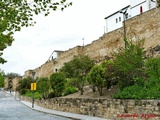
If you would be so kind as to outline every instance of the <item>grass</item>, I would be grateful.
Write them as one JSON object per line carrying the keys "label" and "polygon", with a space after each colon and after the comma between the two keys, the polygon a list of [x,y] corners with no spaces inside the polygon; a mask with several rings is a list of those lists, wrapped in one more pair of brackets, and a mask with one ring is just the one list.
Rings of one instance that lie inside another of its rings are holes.
{"label": "grass", "polygon": [[[42,98],[41,94],[40,94],[36,91],[34,91],[34,98],[37,99]],[[33,91],[29,91],[25,94],[23,95],[31,98],[33,97]]]}

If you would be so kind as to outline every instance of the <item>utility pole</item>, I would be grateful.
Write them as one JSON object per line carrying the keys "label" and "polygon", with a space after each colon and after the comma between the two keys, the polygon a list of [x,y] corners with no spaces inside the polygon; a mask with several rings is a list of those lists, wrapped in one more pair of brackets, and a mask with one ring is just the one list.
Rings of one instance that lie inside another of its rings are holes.
{"label": "utility pole", "polygon": [[127,12],[127,8],[125,11],[122,10],[118,12],[123,14],[123,21],[124,19],[123,23],[124,31],[124,36],[125,48],[126,48],[127,41],[126,38],[127,40],[126,35],[126,25],[125,20],[126,22],[126,17],[127,13],[126,15]]}

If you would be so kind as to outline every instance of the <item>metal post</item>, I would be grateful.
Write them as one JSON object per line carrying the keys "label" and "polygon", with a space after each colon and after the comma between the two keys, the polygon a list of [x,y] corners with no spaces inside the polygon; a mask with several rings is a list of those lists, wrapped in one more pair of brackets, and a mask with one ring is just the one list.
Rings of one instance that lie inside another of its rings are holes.
{"label": "metal post", "polygon": [[123,18],[124,22],[123,20],[124,26],[123,24],[124,28],[124,37],[125,47],[126,49],[126,43],[127,45],[126,41],[127,43],[126,38],[126,26],[125,22],[126,18],[127,9],[123,12],[122,10],[119,12],[123,14]]}
{"label": "metal post", "polygon": [[[34,108],[34,89],[32,92],[32,108]],[[33,83],[33,85],[34,85],[34,84]]]}
{"label": "metal post", "polygon": [[125,14],[123,14],[124,20],[124,39],[126,39],[126,29],[125,20],[125,16],[126,18]]}
{"label": "metal post", "polygon": [[[34,108],[34,82],[33,82],[32,86],[33,84],[32,96],[32,108]],[[34,78],[35,72],[32,72],[33,80],[34,81]]]}
{"label": "metal post", "polygon": [[126,44],[127,40],[126,42],[126,28],[125,21],[126,13],[125,15],[126,12],[123,13],[124,21],[124,37],[125,47],[125,49],[127,45]]}

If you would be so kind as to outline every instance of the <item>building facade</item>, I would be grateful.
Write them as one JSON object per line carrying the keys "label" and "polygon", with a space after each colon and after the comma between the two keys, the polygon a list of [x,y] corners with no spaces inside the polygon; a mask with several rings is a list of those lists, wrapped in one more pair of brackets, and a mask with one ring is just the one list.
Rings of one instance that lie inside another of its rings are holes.
{"label": "building facade", "polygon": [[122,27],[123,21],[131,18],[143,13],[156,7],[156,1],[154,0],[130,0],[130,5],[127,6],[110,15],[105,18],[106,22],[106,31],[107,33],[117,29],[121,27]]}

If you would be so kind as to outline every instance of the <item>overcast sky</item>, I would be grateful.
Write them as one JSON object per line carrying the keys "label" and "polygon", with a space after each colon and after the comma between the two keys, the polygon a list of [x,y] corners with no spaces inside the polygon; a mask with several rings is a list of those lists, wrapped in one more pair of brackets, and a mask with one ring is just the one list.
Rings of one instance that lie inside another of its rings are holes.
{"label": "overcast sky", "polygon": [[13,72],[18,73],[23,76],[25,71],[30,69],[34,69],[40,66],[46,62],[51,54],[55,50],[67,50],[74,47],[78,45],[83,45],[83,37],[84,39],[84,45],[88,44],[102,36],[104,32],[105,21],[104,18],[113,13],[128,5],[129,5],[130,0],[72,0],[73,4],[74,5],[64,10],[63,12],[61,11],[52,12],[47,18],[42,15],[36,16],[36,25],[32,27],[24,28],[20,32],[16,32],[14,36],[15,40],[11,46],[4,50],[3,58],[5,58],[8,62],[3,65],[0,65],[0,69],[7,73]]}

